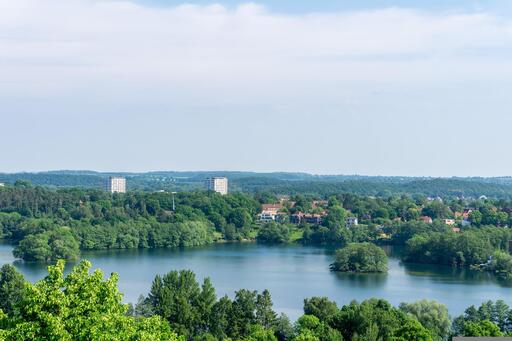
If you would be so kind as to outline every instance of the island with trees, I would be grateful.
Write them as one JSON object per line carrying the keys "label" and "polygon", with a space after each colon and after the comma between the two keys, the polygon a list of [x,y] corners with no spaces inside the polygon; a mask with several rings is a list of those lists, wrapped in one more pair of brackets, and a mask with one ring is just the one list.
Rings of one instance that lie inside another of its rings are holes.
{"label": "island with trees", "polygon": [[336,251],[335,260],[330,266],[331,271],[362,273],[380,273],[387,272],[388,268],[387,267],[388,259],[383,249],[376,245],[369,243],[352,243]]}

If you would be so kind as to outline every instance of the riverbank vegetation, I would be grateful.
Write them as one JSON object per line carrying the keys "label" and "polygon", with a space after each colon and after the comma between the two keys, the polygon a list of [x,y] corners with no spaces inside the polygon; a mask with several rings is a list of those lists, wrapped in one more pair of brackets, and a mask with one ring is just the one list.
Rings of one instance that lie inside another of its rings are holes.
{"label": "riverbank vegetation", "polygon": [[463,314],[452,321],[445,306],[435,301],[421,301],[401,304],[396,308],[385,300],[374,298],[359,302],[354,301],[341,307],[326,297],[313,297],[304,300],[304,314],[292,323],[284,314],[278,315],[274,309],[271,294],[266,290],[260,292],[243,289],[238,290],[232,298],[225,296],[219,298],[209,278],[200,283],[196,280],[195,274],[189,270],[173,271],[155,277],[149,293],[141,297],[135,306],[121,303],[122,294],[118,290],[116,273],[105,280],[100,269],[90,273],[91,264],[85,260],[75,267],[64,277],[64,263],[60,260],[56,265],[48,267],[49,275],[34,284],[28,282],[10,265],[4,265],[0,270],[0,338],[5,339],[50,339],[69,340],[74,339],[157,340],[189,340],[298,341],[375,340],[426,341],[430,340],[448,340],[453,336],[497,336],[510,335],[512,331],[512,310],[504,301],[486,302],[477,308],[471,305]]}
{"label": "riverbank vegetation", "polygon": [[382,248],[370,243],[351,243],[345,247],[336,251],[335,260],[330,267],[332,271],[362,273],[387,272],[387,267],[388,259]]}
{"label": "riverbank vegetation", "polygon": [[[58,259],[78,259],[81,250],[144,248],[167,248],[197,246],[223,241],[257,240],[262,243],[298,243],[342,247],[352,243],[390,244],[404,246],[403,261],[418,262],[477,268],[490,271],[504,278],[512,278],[512,269],[503,254],[494,253],[508,251],[508,240],[512,240],[511,225],[512,201],[490,199],[445,199],[416,196],[363,197],[350,194],[335,194],[324,197],[300,195],[289,197],[280,197],[268,192],[251,194],[235,193],[223,196],[212,192],[185,192],[176,194],[161,192],[131,192],[113,195],[98,190],[77,188],[54,190],[19,181],[15,185],[0,187],[0,237],[15,244],[14,256],[31,261],[54,261]],[[271,222],[260,221],[260,212],[269,204],[278,205]]]}

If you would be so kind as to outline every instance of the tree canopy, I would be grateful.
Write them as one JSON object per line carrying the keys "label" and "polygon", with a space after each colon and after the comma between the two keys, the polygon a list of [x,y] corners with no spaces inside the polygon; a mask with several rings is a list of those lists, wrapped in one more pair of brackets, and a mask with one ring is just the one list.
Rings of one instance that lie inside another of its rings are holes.
{"label": "tree canopy", "polygon": [[335,260],[331,265],[331,270],[343,272],[359,272],[363,273],[376,272],[387,272],[387,257],[384,251],[379,247],[370,243],[352,243],[343,248],[336,251]]}

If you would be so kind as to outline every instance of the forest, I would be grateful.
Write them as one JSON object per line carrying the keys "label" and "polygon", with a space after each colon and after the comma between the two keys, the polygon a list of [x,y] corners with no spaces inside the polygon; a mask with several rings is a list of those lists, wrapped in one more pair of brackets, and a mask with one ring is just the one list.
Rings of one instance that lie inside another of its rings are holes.
{"label": "forest", "polygon": [[416,177],[381,176],[339,175],[316,175],[304,173],[293,173],[281,172],[267,173],[224,171],[196,172],[181,172],[165,171],[141,173],[115,173],[88,171],[67,171],[63,170],[33,173],[0,173],[0,183],[13,184],[17,181],[29,181],[35,185],[53,188],[69,188],[76,187],[92,189],[101,189],[109,176],[121,175],[127,178],[129,190],[154,191],[195,191],[203,188],[203,181],[206,177],[215,176],[225,176],[229,178],[230,186],[230,191],[255,193],[260,192],[269,192],[275,194],[327,196],[339,193],[348,193],[366,196],[376,196],[385,197],[405,194],[449,198],[462,197],[471,198],[477,198],[483,195],[494,198],[503,199],[512,199],[512,178],[508,177],[484,178],[479,177],[465,178],[454,177],[450,178]]}
{"label": "forest", "polygon": [[297,341],[373,340],[420,341],[449,340],[453,336],[503,336],[512,334],[512,309],[503,301],[486,301],[479,308],[472,306],[467,308],[464,314],[453,319],[449,315],[446,306],[438,302],[425,300],[401,304],[397,307],[382,299],[374,298],[360,302],[354,301],[341,307],[326,297],[312,297],[304,300],[303,315],[293,322],[284,314],[278,315],[274,309],[271,294],[267,289],[260,292],[243,289],[236,291],[232,297],[225,296],[218,298],[214,286],[208,277],[200,284],[191,270],[172,271],[155,277],[149,293],[140,297],[136,305],[124,304],[117,285],[118,277],[115,273],[106,279],[100,269],[91,272],[91,262],[83,261],[74,267],[68,275],[64,275],[64,261],[58,261],[56,265],[48,266],[48,276],[34,284],[29,282],[11,265],[4,265],[0,270],[0,336],[4,339],[96,340],[101,339],[124,340],[194,340]]}

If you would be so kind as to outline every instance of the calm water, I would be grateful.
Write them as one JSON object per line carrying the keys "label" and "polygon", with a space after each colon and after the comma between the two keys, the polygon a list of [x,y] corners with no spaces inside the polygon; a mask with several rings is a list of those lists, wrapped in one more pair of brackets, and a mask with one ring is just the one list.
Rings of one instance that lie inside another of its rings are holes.
{"label": "calm water", "polygon": [[[140,294],[146,294],[155,275],[178,269],[192,269],[201,281],[206,276],[211,278],[219,296],[226,294],[232,297],[234,291],[241,288],[258,290],[269,289],[273,297],[275,310],[288,314],[290,318],[295,319],[302,313],[303,298],[314,296],[326,296],[342,304],[355,300],[362,300],[373,297],[385,298],[396,305],[402,302],[410,302],[421,299],[435,299],[447,305],[452,315],[458,315],[471,304],[477,305],[486,300],[504,299],[511,306],[510,287],[486,274],[460,270],[454,270],[449,267],[422,265],[404,265],[391,253],[388,274],[342,274],[329,272],[329,265],[332,261],[332,251],[314,247],[290,246],[267,246],[252,244],[224,244],[181,250],[127,250],[83,253],[83,258],[89,259],[95,267],[103,269],[104,273],[118,272],[120,276],[119,286],[124,295],[125,302],[135,302]],[[11,245],[0,245],[0,263],[13,263],[31,282],[46,276],[46,265],[42,264],[15,261],[11,253],[12,249]]]}

